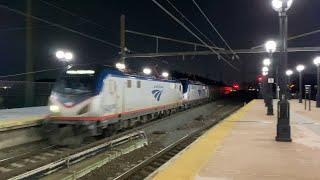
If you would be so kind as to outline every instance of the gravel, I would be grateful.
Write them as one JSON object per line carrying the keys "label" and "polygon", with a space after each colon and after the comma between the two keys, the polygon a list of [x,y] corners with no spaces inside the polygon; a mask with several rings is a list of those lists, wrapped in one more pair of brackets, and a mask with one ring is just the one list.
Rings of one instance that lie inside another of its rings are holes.
{"label": "gravel", "polygon": [[180,113],[169,118],[144,129],[148,137],[149,142],[148,146],[134,151],[128,154],[122,156],[113,160],[109,163],[94,171],[81,178],[82,180],[101,179],[113,179],[126,171],[145,159],[146,159],[162,149],[173,143],[189,133],[198,129],[202,127],[208,123],[217,116],[218,112],[214,111],[221,107],[221,103],[226,103],[224,102],[217,102],[198,107],[190,110],[186,112]]}

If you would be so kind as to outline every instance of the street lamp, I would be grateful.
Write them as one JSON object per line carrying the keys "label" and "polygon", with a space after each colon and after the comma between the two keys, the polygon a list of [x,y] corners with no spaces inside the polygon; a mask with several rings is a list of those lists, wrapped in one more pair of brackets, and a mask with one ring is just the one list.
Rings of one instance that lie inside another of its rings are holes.
{"label": "street lamp", "polygon": [[267,67],[269,67],[271,63],[271,60],[268,58],[267,58],[263,60],[263,65]]}
{"label": "street lamp", "polygon": [[117,69],[121,70],[121,71],[126,69],[126,68],[125,64],[121,63],[116,63],[116,65],[115,65]]}
{"label": "street lamp", "polygon": [[319,108],[320,108],[320,56],[319,56],[314,59],[314,63],[317,67],[317,88],[316,103],[316,107]]}
{"label": "street lamp", "polygon": [[280,11],[285,11],[289,10],[289,9],[291,6],[293,2],[293,0],[272,0],[272,5],[275,11],[282,12]]}
{"label": "street lamp", "polygon": [[167,72],[162,72],[162,77],[167,78],[169,77],[169,73]]}
{"label": "street lamp", "polygon": [[149,75],[153,72],[152,71],[150,68],[144,68],[143,71],[144,74]]}
{"label": "street lamp", "polygon": [[55,55],[57,55],[55,56],[59,59],[63,59],[65,56],[65,55],[64,51],[58,50]]}
{"label": "street lamp", "polygon": [[65,54],[65,58],[68,62],[69,61],[73,59],[73,54],[70,52],[66,52]]}
{"label": "street lamp", "polygon": [[67,52],[61,50],[57,50],[55,54],[57,59],[63,62],[68,62],[72,60],[73,60],[74,56],[72,52],[67,51]]}
{"label": "street lamp", "polygon": [[302,103],[302,89],[303,91],[302,85],[303,87],[302,82],[302,72],[305,68],[305,66],[303,65],[298,65],[296,68],[296,69],[299,73],[299,103]]}
{"label": "street lamp", "polygon": [[288,78],[288,84],[292,83],[291,82],[291,76],[293,75],[293,71],[289,69],[289,70],[286,71],[286,74]]}
{"label": "street lamp", "polygon": [[275,74],[273,72],[272,74],[270,69],[270,73],[271,78],[274,78],[274,75],[276,79],[275,84],[276,82],[276,95],[277,99],[279,99],[278,86],[279,85],[278,80],[279,82],[278,77],[278,68],[280,68],[276,65],[278,64],[273,59],[273,53],[275,53],[277,49],[277,45],[276,41],[270,40],[265,43],[265,48],[266,52],[269,54],[269,57],[273,63],[273,67],[272,70],[275,69]]}
{"label": "street lamp", "polygon": [[277,47],[277,43],[275,41],[271,40],[267,41],[265,44],[265,48],[268,53],[274,53],[275,52]]}
{"label": "street lamp", "polygon": [[278,117],[277,130],[276,141],[291,142],[291,137],[290,118],[289,113],[290,115],[290,107],[287,95],[287,85],[285,73],[287,67],[288,55],[287,50],[288,28],[288,19],[287,12],[291,6],[294,0],[272,0],[272,5],[273,9],[279,13],[280,23],[280,38],[281,36],[280,50],[281,58],[279,62],[279,72],[281,72],[279,75],[279,80],[278,84],[280,85],[280,99],[278,103]]}
{"label": "street lamp", "polygon": [[269,68],[265,66],[265,67],[262,68],[262,72],[267,72],[268,74]]}

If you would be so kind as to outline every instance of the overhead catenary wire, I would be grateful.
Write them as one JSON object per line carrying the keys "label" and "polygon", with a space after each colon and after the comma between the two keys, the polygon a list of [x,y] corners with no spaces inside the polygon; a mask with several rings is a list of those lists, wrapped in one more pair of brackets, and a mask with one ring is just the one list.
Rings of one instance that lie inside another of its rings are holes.
{"label": "overhead catenary wire", "polygon": [[230,46],[220,33],[210,20],[208,17],[201,8],[196,2],[195,0],[192,0],[195,5],[207,21],[214,30],[225,44],[227,46],[230,51],[234,53],[234,55],[237,55]]}
{"label": "overhead catenary wire", "polygon": [[195,29],[209,42],[214,46],[217,47],[217,45],[214,45],[216,44],[212,42],[208,37],[209,36],[207,36],[194,25],[181,11],[172,3],[170,2],[172,1],[168,0],[167,1],[175,10],[176,11],[180,14],[180,16],[184,19]]}
{"label": "overhead catenary wire", "polygon": [[[169,41],[175,42],[188,45],[203,47],[207,47],[207,46],[202,44],[188,41],[180,40],[172,38],[156,35],[149,34],[135,31],[130,30],[126,30],[127,33],[129,33],[142,36],[153,38]],[[212,48],[220,50],[224,50],[223,48],[215,47],[211,46]]]}
{"label": "overhead catenary wire", "polygon": [[36,71],[28,72],[13,74],[1,76],[0,75],[0,79],[5,78],[11,77],[15,77],[24,75],[33,74],[46,72],[51,71],[55,71],[63,69],[65,69],[65,67],[61,68],[57,68],[49,69],[40,70]]}
{"label": "overhead catenary wire", "polygon": [[[318,29],[313,31],[305,33],[304,33],[297,35],[292,36],[288,38],[288,41],[293,40],[294,40],[305,37],[310,35],[314,35],[315,34],[320,33],[320,29]],[[264,44],[260,45],[250,48],[252,49],[256,49],[264,46]]]}
{"label": "overhead catenary wire", "polygon": [[28,14],[16,9],[11,8],[5,5],[0,4],[0,8],[5,9],[6,9],[15,13],[21,15],[28,17],[32,17],[31,18],[36,20],[50,25],[64,30],[70,32],[71,32],[78,35],[89,39],[94,40],[107,45],[111,46],[115,48],[120,48],[120,46],[116,44],[109,42],[93,36],[86,34],[70,28],[64,26],[56,23],[51,22],[42,18],[32,15],[28,15]]}
{"label": "overhead catenary wire", "polygon": [[[44,0],[39,0],[42,2],[49,6],[50,6],[59,10],[65,13],[75,17],[78,17],[85,22],[89,23],[90,24],[94,25],[101,28],[102,29],[107,30],[111,30],[107,28],[87,18],[82,17],[75,13],[70,11],[71,10],[68,10],[64,8],[62,8],[54,4],[48,2]],[[164,63],[164,61],[160,59],[153,57],[153,59],[158,60]],[[134,51],[130,49],[129,51],[133,52],[137,52],[138,51]],[[166,64],[168,64],[167,62]]]}
{"label": "overhead catenary wire", "polygon": [[231,67],[237,71],[241,71],[240,70],[228,61],[222,56],[218,53],[211,47],[205,42],[189,28],[182,22],[178,19],[171,13],[165,8],[155,0],[152,0],[155,4],[167,14],[179,24],[184,28],[196,38],[202,43],[208,47],[206,48],[208,48],[213,52],[225,62]]}
{"label": "overhead catenary wire", "polygon": [[65,13],[74,17],[77,17],[83,21],[83,22],[94,25],[97,27],[101,28],[102,29],[111,31],[111,30],[91,20],[87,18],[81,16],[64,8],[58,6],[52,3],[48,2],[44,0],[38,0],[41,2],[47,5],[48,6],[52,7],[61,11]]}

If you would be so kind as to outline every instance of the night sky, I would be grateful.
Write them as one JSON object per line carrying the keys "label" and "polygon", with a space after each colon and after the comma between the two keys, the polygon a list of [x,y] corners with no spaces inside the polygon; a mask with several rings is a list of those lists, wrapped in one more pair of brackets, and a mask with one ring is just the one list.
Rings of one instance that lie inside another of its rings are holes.
{"label": "night sky", "polygon": [[[189,41],[198,42],[197,40],[168,16],[150,0],[92,0],[88,1],[72,0],[44,0],[78,15],[74,16],[49,6],[41,0],[32,0],[32,14],[36,16],[112,43],[119,44],[120,14],[126,15],[126,29]],[[196,0],[233,49],[247,49],[263,43],[268,39],[276,39],[278,35],[278,15],[272,8],[269,0],[232,0],[227,1],[217,0]],[[54,54],[57,49],[69,49],[75,53],[75,63],[95,63],[114,64],[117,60],[119,49],[107,45],[43,23],[33,19],[32,26],[27,28],[32,31],[32,56],[35,62],[35,70],[48,69],[63,66],[55,59]],[[261,61],[267,54],[257,55],[240,55],[240,61],[230,59],[228,60],[241,69],[241,73],[235,71],[229,67],[215,56],[178,57],[151,59],[127,59],[129,66],[137,71],[147,65],[158,65],[159,69],[174,70],[202,75],[217,80],[223,80],[227,82],[246,81],[255,79],[261,68]],[[0,53],[1,57],[0,76],[25,72],[26,52],[26,18],[0,7]],[[296,0],[289,12],[289,36],[295,35],[319,29],[320,25],[319,11],[320,1],[316,0],[300,1]],[[226,47],[213,31],[190,0],[170,0],[183,13],[216,44],[221,47]],[[155,40],[138,36],[127,34],[127,47],[136,52],[155,52]],[[308,66],[308,73],[315,73],[315,68],[312,64],[312,60],[316,53],[291,53],[289,57],[289,66],[293,68],[297,63],[303,63]],[[164,52],[175,51],[192,51],[194,47],[164,41],[160,41],[160,51]],[[320,33],[302,39],[290,41],[288,46],[319,46]],[[0,4],[26,12],[26,0],[1,0]],[[37,74],[35,79],[46,78],[55,78],[58,73],[47,73]],[[166,0],[159,0],[159,2],[173,12]],[[88,19],[99,25],[94,25],[86,22],[81,17]],[[178,13],[173,13],[178,17]]]}

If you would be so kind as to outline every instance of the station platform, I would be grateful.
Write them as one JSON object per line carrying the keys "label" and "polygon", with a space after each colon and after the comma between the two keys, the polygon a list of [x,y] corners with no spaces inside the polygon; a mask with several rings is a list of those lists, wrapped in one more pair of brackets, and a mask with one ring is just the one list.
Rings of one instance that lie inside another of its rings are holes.
{"label": "station platform", "polygon": [[22,127],[36,125],[40,123],[42,119],[43,119],[49,114],[49,110],[47,106],[43,106],[39,107],[32,107],[24,108],[6,109],[0,110],[0,131],[2,131],[16,127]]}
{"label": "station platform", "polygon": [[[315,108],[315,104],[313,101],[312,111],[304,111],[304,104],[299,104],[296,99],[291,101],[291,124],[292,142],[279,142],[275,141],[277,120],[276,116],[266,116],[266,109],[262,100],[254,100],[241,109],[208,131],[186,149],[160,168],[157,172],[152,175],[149,179],[164,180],[173,179],[220,180],[239,179],[243,180],[254,179],[279,179],[283,180],[288,179],[320,179],[320,110]],[[275,113],[277,107],[275,101]]]}

